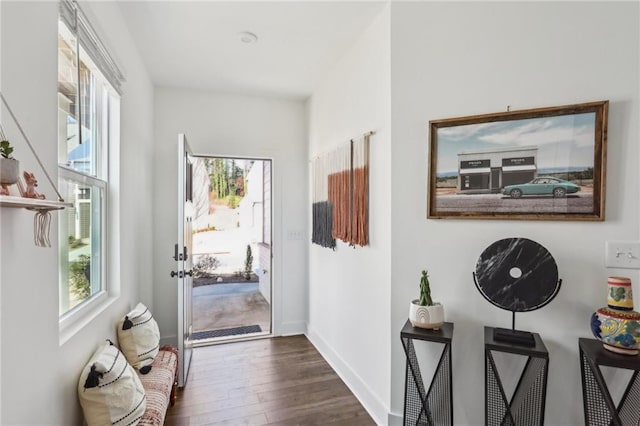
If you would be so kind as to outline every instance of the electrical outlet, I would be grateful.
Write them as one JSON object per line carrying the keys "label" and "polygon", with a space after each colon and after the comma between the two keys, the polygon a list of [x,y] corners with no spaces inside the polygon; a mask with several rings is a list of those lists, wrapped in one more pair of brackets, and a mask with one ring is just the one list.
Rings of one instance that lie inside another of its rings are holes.
{"label": "electrical outlet", "polygon": [[617,268],[640,269],[640,241],[607,241],[606,243],[605,266],[611,268]]}

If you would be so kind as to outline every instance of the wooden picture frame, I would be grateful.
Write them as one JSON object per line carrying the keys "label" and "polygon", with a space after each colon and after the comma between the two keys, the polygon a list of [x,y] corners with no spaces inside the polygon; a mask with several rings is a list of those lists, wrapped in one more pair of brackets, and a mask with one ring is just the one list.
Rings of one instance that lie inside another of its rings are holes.
{"label": "wooden picture frame", "polygon": [[427,218],[432,219],[580,220],[585,221],[604,221],[608,100],[588,103],[434,120],[429,122],[430,131],[428,207]]}

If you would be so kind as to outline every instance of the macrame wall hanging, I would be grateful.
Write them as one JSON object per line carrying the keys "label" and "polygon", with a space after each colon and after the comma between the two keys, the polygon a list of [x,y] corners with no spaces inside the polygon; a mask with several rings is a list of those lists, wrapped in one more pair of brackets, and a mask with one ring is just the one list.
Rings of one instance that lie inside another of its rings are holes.
{"label": "macrame wall hanging", "polygon": [[369,148],[370,137],[375,132],[369,132],[358,139],[354,140],[326,154],[316,157],[312,162],[313,175],[312,242],[323,247],[335,249],[337,239],[341,240],[353,247],[368,245]]}
{"label": "macrame wall hanging", "polygon": [[332,234],[333,230],[333,209],[329,202],[328,195],[328,178],[330,162],[330,155],[324,155],[315,159],[312,163],[313,183],[312,206],[312,243],[325,247],[334,249],[336,245],[336,241]]}
{"label": "macrame wall hanging", "polygon": [[350,144],[338,148],[330,153],[331,158],[330,165],[330,172],[328,176],[328,196],[329,204],[333,209],[333,220],[332,237],[349,243],[350,227],[350,175]]}

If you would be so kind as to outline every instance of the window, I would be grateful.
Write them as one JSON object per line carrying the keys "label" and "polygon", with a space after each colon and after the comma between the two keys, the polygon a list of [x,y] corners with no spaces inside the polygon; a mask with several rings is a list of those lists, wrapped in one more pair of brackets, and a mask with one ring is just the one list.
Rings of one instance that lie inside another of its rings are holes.
{"label": "window", "polygon": [[107,206],[109,190],[109,153],[114,144],[118,144],[119,135],[110,129],[119,129],[119,86],[123,78],[75,2],[64,0],[60,2],[58,32],[58,139],[59,187],[65,200],[74,206],[61,211],[59,217],[59,313],[62,321],[108,295],[106,246],[108,234]]}

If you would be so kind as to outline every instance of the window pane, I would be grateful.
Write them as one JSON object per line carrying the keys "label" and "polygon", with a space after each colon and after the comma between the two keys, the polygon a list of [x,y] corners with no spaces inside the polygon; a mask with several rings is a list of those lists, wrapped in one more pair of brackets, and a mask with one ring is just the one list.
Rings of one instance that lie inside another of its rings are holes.
{"label": "window pane", "polygon": [[78,66],[77,43],[75,36],[71,33],[64,23],[59,21],[58,49],[58,160],[59,164],[69,165],[68,156],[70,151],[79,145],[78,108]]}
{"label": "window pane", "polygon": [[73,169],[91,176],[99,176],[98,163],[99,165],[98,150],[100,142],[99,137],[99,116],[102,105],[101,101],[103,86],[96,80],[99,73],[82,48],[78,46],[77,39],[60,20],[59,25],[58,50],[58,87],[59,127],[59,163]]}
{"label": "window pane", "polygon": [[83,183],[74,181],[70,176],[60,178],[60,185],[64,199],[74,205],[60,212],[60,293],[60,315],[64,314],[78,304],[101,292],[103,288],[102,244],[103,228],[101,219],[104,208],[103,201],[104,191],[101,185]]}
{"label": "window pane", "polygon": [[80,145],[72,148],[68,153],[68,166],[91,176],[97,176],[96,163],[96,149],[98,141],[97,111],[98,107],[96,84],[95,76],[81,58],[80,65],[80,98],[81,106],[80,110],[81,118],[80,136],[82,141]]}

